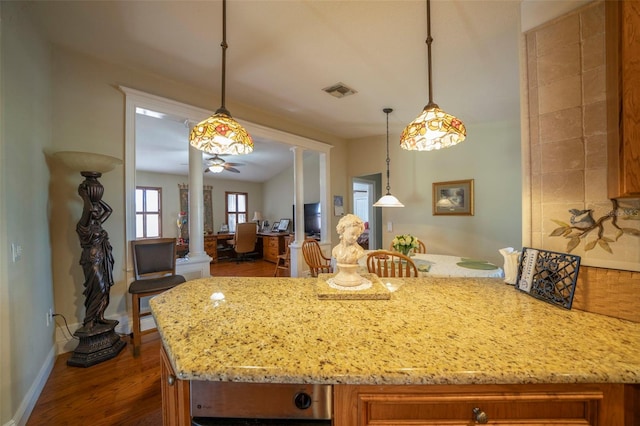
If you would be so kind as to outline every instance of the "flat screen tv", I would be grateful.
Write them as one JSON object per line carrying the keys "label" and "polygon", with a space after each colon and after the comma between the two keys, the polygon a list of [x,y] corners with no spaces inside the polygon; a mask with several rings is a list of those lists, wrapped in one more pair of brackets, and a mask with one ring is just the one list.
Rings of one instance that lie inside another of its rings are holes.
{"label": "flat screen tv", "polygon": [[[320,234],[321,230],[321,210],[320,203],[319,202],[315,203],[304,203],[304,231],[306,235],[311,236],[316,236]],[[295,219],[295,206],[293,206],[293,216]]]}

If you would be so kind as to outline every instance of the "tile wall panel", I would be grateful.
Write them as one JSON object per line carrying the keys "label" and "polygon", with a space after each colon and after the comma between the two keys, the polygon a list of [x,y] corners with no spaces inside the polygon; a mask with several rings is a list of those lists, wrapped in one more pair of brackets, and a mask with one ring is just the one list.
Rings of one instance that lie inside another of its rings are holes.
{"label": "tile wall panel", "polygon": [[[570,222],[570,209],[592,209],[594,219],[609,215],[612,205],[607,196],[607,164],[605,42],[605,1],[595,1],[587,5],[525,34],[527,57],[527,84],[529,109],[531,222],[531,245],[535,247],[565,252],[568,240],[560,237],[550,237],[551,232],[559,226],[552,219]],[[619,259],[627,261],[639,258],[640,242],[638,238],[625,235],[611,245],[614,255],[598,247],[586,253],[580,245],[573,253],[583,257],[574,303],[575,308],[640,322],[640,273],[584,265],[584,259]],[[615,238],[613,228],[608,227],[605,235]],[[586,240],[594,239],[597,231],[593,231]],[[611,218],[604,221],[610,226]],[[620,219],[618,225],[626,226]]]}

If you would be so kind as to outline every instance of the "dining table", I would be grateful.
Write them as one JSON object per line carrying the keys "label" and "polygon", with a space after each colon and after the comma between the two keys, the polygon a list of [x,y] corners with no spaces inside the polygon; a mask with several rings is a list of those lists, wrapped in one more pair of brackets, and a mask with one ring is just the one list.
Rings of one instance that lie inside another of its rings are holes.
{"label": "dining table", "polygon": [[[498,266],[484,260],[450,255],[422,253],[416,253],[409,256],[416,265],[419,275],[425,277],[475,277],[498,278],[504,278],[504,271]],[[359,267],[359,272],[367,272],[367,255],[373,250],[365,250],[365,255],[358,260]]]}

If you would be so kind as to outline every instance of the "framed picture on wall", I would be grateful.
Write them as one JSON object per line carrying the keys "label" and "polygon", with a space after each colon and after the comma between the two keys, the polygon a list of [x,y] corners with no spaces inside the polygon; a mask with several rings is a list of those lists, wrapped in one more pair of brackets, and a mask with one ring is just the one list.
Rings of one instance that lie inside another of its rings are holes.
{"label": "framed picture on wall", "polygon": [[433,215],[474,215],[474,179],[464,180],[442,182],[434,182],[432,187],[433,193]]}

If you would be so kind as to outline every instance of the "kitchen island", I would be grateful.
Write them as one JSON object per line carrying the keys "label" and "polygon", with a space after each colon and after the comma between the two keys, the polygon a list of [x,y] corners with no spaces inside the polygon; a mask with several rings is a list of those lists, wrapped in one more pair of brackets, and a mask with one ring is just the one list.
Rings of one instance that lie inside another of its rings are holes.
{"label": "kitchen island", "polygon": [[262,384],[309,384],[330,385],[333,396],[332,418],[335,425],[366,424],[377,421],[398,424],[409,421],[431,424],[464,416],[460,424],[468,424],[476,407],[493,419],[525,418],[532,424],[545,424],[551,419],[565,419],[573,424],[630,425],[640,421],[632,416],[640,408],[640,324],[574,310],[570,311],[547,304],[492,278],[432,278],[386,279],[382,282],[393,292],[388,300],[318,300],[316,278],[210,278],[190,281],[152,299],[150,303],[163,343],[163,406],[168,424],[190,424],[190,382],[236,382]]}

